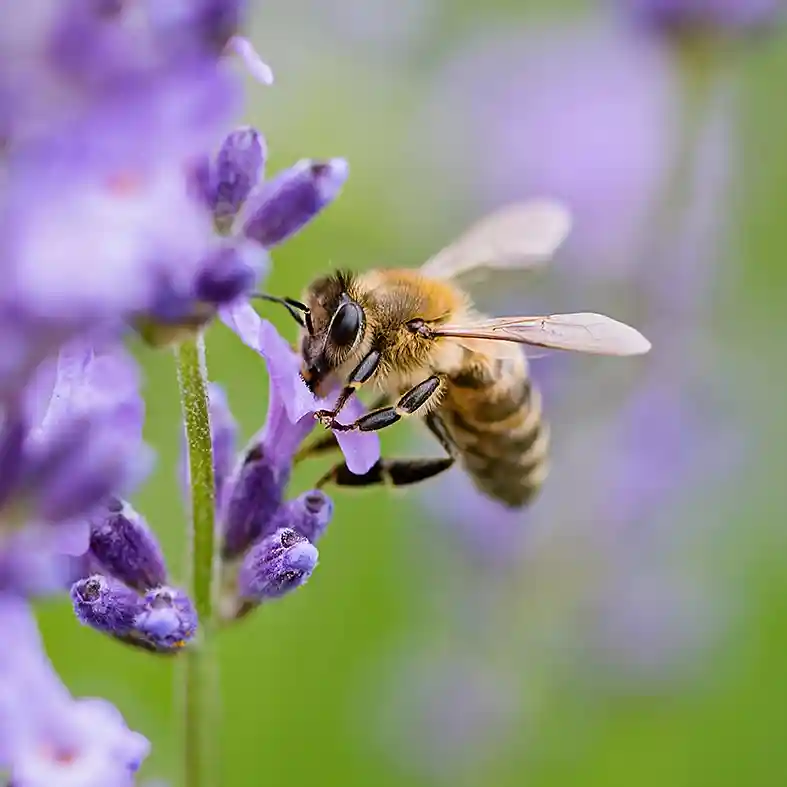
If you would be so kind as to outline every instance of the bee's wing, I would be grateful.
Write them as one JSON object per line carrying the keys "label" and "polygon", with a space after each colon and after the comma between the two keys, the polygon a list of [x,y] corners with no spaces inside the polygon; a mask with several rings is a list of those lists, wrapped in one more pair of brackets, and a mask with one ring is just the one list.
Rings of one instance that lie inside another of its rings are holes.
{"label": "bee's wing", "polygon": [[546,262],[565,239],[570,229],[571,223],[570,213],[561,203],[546,199],[535,199],[530,201],[509,205],[479,220],[454,242],[436,254],[421,267],[421,271],[425,276],[442,279],[451,278],[480,268],[495,269],[531,267]]}
{"label": "bee's wing", "polygon": [[606,316],[592,313],[575,313],[540,316],[531,316],[484,318],[461,325],[436,326],[433,335],[437,337],[450,337],[513,342],[542,347],[596,354],[622,356],[647,353],[651,347],[650,342],[634,328]]}

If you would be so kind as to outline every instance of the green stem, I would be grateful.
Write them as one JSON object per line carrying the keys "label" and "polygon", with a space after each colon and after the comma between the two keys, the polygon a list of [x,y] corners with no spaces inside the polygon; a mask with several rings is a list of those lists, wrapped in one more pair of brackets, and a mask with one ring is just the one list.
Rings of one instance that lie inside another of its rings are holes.
{"label": "green stem", "polygon": [[184,723],[184,787],[214,787],[220,783],[217,777],[218,756],[216,751],[218,699],[217,682],[218,672],[213,637],[215,630],[215,596],[217,588],[216,533],[215,523],[213,462],[204,342],[201,336],[196,339],[184,341],[176,350],[178,376],[188,447],[188,458],[191,490],[189,542],[189,591],[199,618],[199,636],[183,655]]}

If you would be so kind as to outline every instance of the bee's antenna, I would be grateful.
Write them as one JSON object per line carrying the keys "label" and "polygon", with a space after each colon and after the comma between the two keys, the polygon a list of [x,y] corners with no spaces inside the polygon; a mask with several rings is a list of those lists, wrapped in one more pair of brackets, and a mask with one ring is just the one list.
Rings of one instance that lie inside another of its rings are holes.
{"label": "bee's antenna", "polygon": [[[285,307],[290,315],[296,320],[301,327],[305,327],[311,335],[313,332],[310,309],[306,305],[301,302],[291,298],[274,296],[264,293],[253,293],[250,297],[276,303]],[[303,318],[298,312],[303,312]]]}

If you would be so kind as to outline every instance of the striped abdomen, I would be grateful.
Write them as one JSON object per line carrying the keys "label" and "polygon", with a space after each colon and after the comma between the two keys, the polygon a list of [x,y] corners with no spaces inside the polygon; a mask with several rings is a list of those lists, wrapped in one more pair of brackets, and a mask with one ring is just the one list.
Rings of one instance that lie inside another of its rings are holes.
{"label": "striped abdomen", "polygon": [[465,350],[465,362],[461,370],[449,376],[447,394],[439,409],[440,416],[457,448],[461,464],[482,492],[511,507],[522,507],[532,500],[547,476],[548,428],[541,418],[541,397],[531,384],[525,359],[519,348],[511,347],[511,352],[491,357]]}

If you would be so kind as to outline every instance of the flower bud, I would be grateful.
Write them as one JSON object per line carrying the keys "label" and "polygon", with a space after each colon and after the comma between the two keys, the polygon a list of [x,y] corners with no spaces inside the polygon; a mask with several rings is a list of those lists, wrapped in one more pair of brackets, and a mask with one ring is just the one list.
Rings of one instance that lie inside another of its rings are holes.
{"label": "flower bud", "polygon": [[333,504],[331,500],[322,490],[314,489],[303,493],[295,499],[287,502],[276,517],[276,523],[281,527],[289,527],[314,544],[323,534],[333,514]]}
{"label": "flower bud", "polygon": [[254,244],[226,245],[215,250],[205,259],[195,281],[194,296],[199,303],[212,305],[216,308],[229,304],[253,291],[258,280],[267,266],[267,254]]}
{"label": "flower bud", "polygon": [[238,575],[238,596],[247,603],[258,604],[266,600],[280,597],[302,585],[309,579],[318,561],[318,550],[305,538],[290,528],[282,528],[253,546],[245,556]]}
{"label": "flower bud", "polygon": [[222,555],[225,560],[232,560],[243,554],[251,544],[271,531],[275,527],[273,520],[282,503],[283,490],[289,479],[290,467],[274,460],[264,444],[260,443],[251,448],[246,455],[243,463],[238,469],[228,488],[226,502],[222,517],[224,533]]}
{"label": "flower bud", "polygon": [[197,615],[192,603],[183,591],[169,587],[159,587],[148,592],[144,598],[144,608],[135,620],[135,632],[159,651],[170,651],[180,649],[194,637],[197,629]]}
{"label": "flower bud", "polygon": [[71,587],[71,597],[75,614],[81,623],[102,632],[124,640],[132,634],[136,617],[144,610],[144,601],[138,594],[115,579],[96,574],[78,581]]}
{"label": "flower bud", "polygon": [[336,158],[325,161],[303,160],[265,184],[257,196],[249,204],[242,231],[243,235],[267,247],[274,246],[297,232],[337,197],[348,176],[348,165],[344,159]]}
{"label": "flower bud", "polygon": [[90,552],[107,574],[141,592],[165,583],[167,579],[166,565],[158,542],[143,518],[126,502],[113,498],[105,510],[91,521],[90,540]]}
{"label": "flower bud", "polygon": [[197,627],[197,617],[192,603],[182,591],[166,586],[153,589],[141,596],[115,579],[96,574],[77,582],[72,586],[71,595],[74,611],[81,623],[133,646],[161,653],[175,653],[194,637]]}
{"label": "flower bud", "polygon": [[232,131],[226,138],[217,156],[215,164],[213,202],[212,207],[217,220],[235,216],[253,189],[262,179],[267,150],[264,138],[256,129],[246,126]]}

